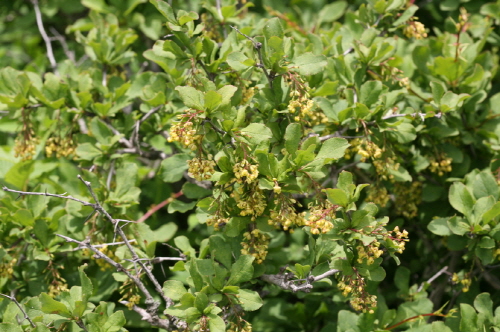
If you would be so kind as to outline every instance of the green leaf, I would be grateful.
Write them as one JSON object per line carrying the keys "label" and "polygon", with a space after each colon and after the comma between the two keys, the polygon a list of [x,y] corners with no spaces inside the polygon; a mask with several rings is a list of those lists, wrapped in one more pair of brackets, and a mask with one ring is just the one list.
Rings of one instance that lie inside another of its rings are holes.
{"label": "green leaf", "polygon": [[79,272],[81,286],[82,292],[82,300],[86,308],[86,304],[89,299],[93,294],[93,286],[91,281],[85,273],[84,270],[87,266],[87,264],[83,265],[78,268]]}
{"label": "green leaf", "polygon": [[472,186],[474,197],[477,199],[491,195],[497,201],[499,197],[499,189],[496,180],[493,176],[490,171],[482,171],[475,177]]}
{"label": "green leaf", "polygon": [[332,204],[337,205],[344,207],[346,207],[349,203],[349,198],[347,194],[341,189],[336,188],[334,189],[324,189],[327,195],[328,199]]}
{"label": "green leaf", "polygon": [[367,81],[361,86],[359,100],[360,98],[360,103],[364,104],[368,107],[380,100],[380,95],[382,91],[383,85],[381,81]]}
{"label": "green leaf", "polygon": [[71,313],[69,309],[64,304],[53,299],[48,295],[45,293],[41,293],[39,297],[41,305],[41,309],[44,313],[51,314],[56,314],[67,318],[71,317]]}
{"label": "green leaf", "polygon": [[287,152],[291,155],[295,155],[298,149],[300,141],[302,137],[302,133],[300,124],[296,123],[292,123],[287,126],[284,137],[285,141],[285,148]]}
{"label": "green leaf", "polygon": [[177,280],[167,280],[164,284],[162,289],[165,295],[166,296],[171,299],[175,301],[179,301],[184,294],[188,292],[187,291],[182,282]]}
{"label": "green leaf", "polygon": [[0,323],[0,332],[21,332],[25,331],[18,325],[20,324],[4,323]]}
{"label": "green leaf", "polygon": [[459,182],[454,182],[450,188],[449,193],[449,199],[450,203],[454,209],[460,212],[466,216],[470,216],[474,205],[475,201],[468,189],[463,183]]}
{"label": "green leaf", "polygon": [[482,293],[478,295],[477,295],[474,301],[474,306],[477,311],[481,314],[485,315],[489,321],[493,321],[493,301],[492,303],[491,297],[489,293]]}
{"label": "green leaf", "polygon": [[448,218],[439,218],[431,221],[427,226],[429,230],[433,233],[437,235],[444,236],[449,236],[453,234],[448,226]]}
{"label": "green leaf", "polygon": [[194,304],[198,311],[203,312],[208,305],[209,301],[207,296],[205,293],[199,292],[198,294],[197,292],[195,299]]}
{"label": "green leaf", "polygon": [[317,74],[324,70],[324,69],[327,64],[327,58],[323,55],[315,55],[312,53],[308,52],[301,55],[294,59],[290,65],[290,68],[296,71],[302,75],[312,75]]}
{"label": "green leaf", "polygon": [[237,260],[231,267],[230,276],[229,280],[227,281],[227,285],[237,285],[252,279],[254,271],[253,265],[252,264],[255,259],[252,255],[241,255]]}
{"label": "green leaf", "polygon": [[163,181],[168,183],[173,182],[177,182],[182,178],[183,174],[188,168],[187,161],[191,159],[191,158],[188,154],[184,154],[176,154],[168,158],[163,160],[161,164],[162,168],[162,177]]}
{"label": "green leaf", "polygon": [[478,331],[477,321],[478,319],[477,314],[473,307],[468,304],[462,303],[460,305],[460,318],[461,316],[460,325],[460,331]]}
{"label": "green leaf", "polygon": [[178,24],[176,19],[172,8],[167,2],[160,0],[150,0],[150,3],[152,3],[162,15],[166,18],[169,23],[176,25]]}
{"label": "green leaf", "polygon": [[345,1],[335,1],[335,2],[325,5],[322,8],[318,15],[318,25],[321,23],[328,23],[333,22],[337,20],[344,15],[344,13],[347,7],[347,2]]}
{"label": "green leaf", "polygon": [[283,27],[282,26],[279,18],[275,17],[268,20],[263,30],[265,38],[268,40],[272,37],[275,36],[280,38],[283,39],[284,35]]}
{"label": "green leaf", "polygon": [[80,159],[85,160],[91,161],[100,156],[104,153],[92,144],[90,143],[82,143],[77,146],[76,150],[76,154]]}
{"label": "green leaf", "polygon": [[484,213],[482,218],[482,222],[485,224],[487,224],[488,223],[499,215],[500,215],[500,202],[495,203],[491,208],[491,209]]}
{"label": "green leaf", "polygon": [[180,97],[186,107],[192,108],[196,110],[204,110],[205,101],[205,97],[203,93],[190,86],[178,86],[174,89],[179,92]]}
{"label": "green leaf", "polygon": [[238,292],[240,304],[243,309],[247,311],[253,311],[257,310],[262,307],[263,303],[262,299],[261,298],[257,292],[245,289],[240,289]]}
{"label": "green leaf", "polygon": [[208,322],[209,330],[211,332],[222,332],[226,331],[226,325],[224,321],[221,317],[214,314],[207,314],[208,318],[209,318]]}
{"label": "green leaf", "polygon": [[273,135],[271,130],[265,125],[261,123],[253,123],[248,126],[242,129],[241,128],[241,133],[244,138],[248,140],[251,144],[255,145],[259,145],[263,141],[271,139]]}
{"label": "green leaf", "polygon": [[328,164],[343,157],[346,149],[350,146],[346,139],[342,138],[334,137],[336,138],[331,138],[323,142],[321,146],[320,150],[314,160],[311,164],[311,166],[316,166],[321,165]]}
{"label": "green leaf", "polygon": [[185,236],[182,235],[175,238],[174,239],[175,246],[181,250],[186,256],[189,256],[194,257],[196,251],[195,250],[190,244],[189,239]]}

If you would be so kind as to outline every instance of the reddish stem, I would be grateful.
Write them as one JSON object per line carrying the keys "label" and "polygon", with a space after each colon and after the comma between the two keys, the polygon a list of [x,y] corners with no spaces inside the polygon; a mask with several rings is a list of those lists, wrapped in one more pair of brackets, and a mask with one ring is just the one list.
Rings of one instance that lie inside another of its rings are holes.
{"label": "reddish stem", "polygon": [[445,317],[447,315],[435,313],[427,313],[429,314],[424,314],[418,315],[408,318],[393,325],[389,327],[385,328],[385,330],[391,330],[405,323],[418,318],[421,317],[437,316],[441,317]]}
{"label": "reddish stem", "polygon": [[173,194],[168,198],[157,205],[153,207],[144,214],[141,218],[136,221],[138,223],[144,222],[146,220],[153,214],[157,211],[177,198],[183,195],[183,194],[182,190],[178,192]]}

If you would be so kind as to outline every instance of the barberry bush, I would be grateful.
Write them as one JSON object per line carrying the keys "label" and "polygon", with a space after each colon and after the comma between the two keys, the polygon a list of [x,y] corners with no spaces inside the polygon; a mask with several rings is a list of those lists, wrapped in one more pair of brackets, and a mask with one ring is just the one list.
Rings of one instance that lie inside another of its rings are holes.
{"label": "barberry bush", "polygon": [[500,2],[383,0],[329,1],[165,0],[104,1],[13,0],[0,2],[0,221],[0,332],[45,331],[266,331],[360,331],[500,331],[500,161],[500,81],[498,77]]}

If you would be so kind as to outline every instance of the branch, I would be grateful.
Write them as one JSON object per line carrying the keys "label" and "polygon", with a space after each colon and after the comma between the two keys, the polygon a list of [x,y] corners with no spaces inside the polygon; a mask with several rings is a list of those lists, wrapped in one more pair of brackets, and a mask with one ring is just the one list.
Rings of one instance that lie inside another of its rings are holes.
{"label": "branch", "polygon": [[[115,227],[115,231],[123,240],[128,249],[132,256],[132,260],[140,265],[142,269],[146,274],[151,282],[152,282],[157,293],[162,297],[165,302],[167,307],[172,305],[172,300],[166,296],[162,290],[162,288],[150,269],[145,266],[141,261],[138,261],[139,257],[129,241],[121,227]],[[95,209],[103,214],[113,225],[117,226],[118,221],[112,218],[109,214],[100,204],[91,186],[90,182],[84,181],[79,174],[78,177],[85,185],[96,203],[95,205]],[[151,296],[148,291],[149,296],[146,300],[146,304],[157,307],[158,305]],[[136,279],[142,283],[139,278]]]}
{"label": "branch", "polygon": [[436,279],[442,274],[447,272],[448,266],[445,266],[441,269],[435,274],[425,282],[422,283],[417,290],[417,292],[420,292],[424,286],[425,283],[429,284],[431,283]]}
{"label": "branch", "polygon": [[237,28],[233,26],[230,25],[230,27],[240,34],[245,37],[252,42],[253,46],[257,52],[258,53],[260,64],[259,62],[256,66],[262,69],[268,81],[270,89],[272,90],[273,84],[273,78],[269,72],[267,70],[264,65],[264,63],[261,48],[262,50],[262,43],[256,41],[251,37],[243,33]]}
{"label": "branch", "polygon": [[93,251],[97,257],[101,258],[116,268],[117,271],[125,273],[137,286],[146,297],[146,303],[151,313],[156,313],[159,306],[159,302],[155,301],[153,297],[140,278],[139,271],[144,271],[148,278],[153,284],[156,291],[163,299],[168,307],[172,305],[172,300],[163,293],[162,288],[150,269],[142,262],[126,236],[122,228],[117,226],[124,220],[118,219],[114,219],[102,206],[92,188],[90,182],[86,181],[78,174],[78,179],[82,181],[87,188],[96,204],[77,199],[71,196],[45,193],[19,191],[10,189],[4,186],[3,191],[18,193],[20,195],[42,195],[55,197],[77,201],[85,206],[91,206],[93,209],[101,214],[110,222],[115,226],[115,234],[117,234],[122,238],[124,243],[127,247],[132,257],[132,262],[139,265],[141,269],[136,268],[136,275],[132,275],[129,271],[124,268],[122,264],[116,262],[101,252],[94,246],[90,244],[90,240],[80,241],[68,237],[63,235],[55,234],[69,242],[77,243],[82,248],[87,248]]}
{"label": "branch", "polygon": [[[295,275],[291,273],[283,273],[272,275],[263,274],[260,278],[265,281],[271,283],[285,290],[290,290],[294,292],[301,291],[310,292],[313,287],[313,283],[333,275],[341,271],[336,269],[332,269],[317,276],[310,275],[305,279],[301,279],[291,280],[290,278]],[[295,283],[300,283],[298,285]]]}
{"label": "branch", "polygon": [[[162,319],[156,316],[156,317],[151,315],[147,310],[142,308],[135,305],[132,305],[132,310],[139,314],[142,318],[142,320],[146,321],[152,325],[155,326],[168,330],[170,329],[170,323],[168,320]],[[120,303],[126,305],[126,306],[130,303],[127,301],[120,301]]]}
{"label": "branch", "polygon": [[39,31],[46,45],[47,51],[47,56],[51,65],[52,68],[57,75],[57,63],[54,56],[52,48],[51,41],[46,32],[43,25],[42,17],[38,2],[38,0],[31,0],[34,6],[36,20]]}
{"label": "branch", "polygon": [[0,295],[10,300],[16,304],[23,314],[25,319],[29,321],[30,325],[34,328],[36,328],[36,326],[34,323],[27,314],[26,312],[21,305],[16,299],[14,296],[10,296],[5,294],[1,294],[0,292]]}
{"label": "branch", "polygon": [[173,194],[168,198],[152,208],[145,213],[141,218],[136,221],[137,223],[141,223],[148,219],[150,216],[160,209],[166,205],[170,203],[175,199],[183,195],[183,194],[182,190],[177,193]]}
{"label": "branch", "polygon": [[140,148],[139,135],[139,130],[142,123],[146,121],[149,117],[159,110],[162,106],[163,105],[161,105],[154,108],[153,108],[149,111],[140,119],[135,123],[133,132],[132,133],[129,142],[133,142],[138,150],[140,155],[142,155],[142,152]]}

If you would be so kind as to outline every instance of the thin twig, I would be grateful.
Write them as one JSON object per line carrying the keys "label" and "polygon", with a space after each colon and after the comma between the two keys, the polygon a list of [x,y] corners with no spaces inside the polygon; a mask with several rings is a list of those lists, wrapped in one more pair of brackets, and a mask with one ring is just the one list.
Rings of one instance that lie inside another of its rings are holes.
{"label": "thin twig", "polygon": [[171,195],[171,196],[149,210],[140,218],[135,222],[140,223],[141,223],[148,219],[150,216],[163,207],[182,195],[184,195],[182,191],[179,192]]}
{"label": "thin twig", "polygon": [[259,62],[256,66],[262,69],[267,79],[269,84],[269,87],[272,91],[273,85],[273,81],[274,77],[268,72],[264,65],[264,63],[261,48],[262,50],[262,43],[256,41],[251,37],[243,33],[237,28],[234,26],[229,25],[231,26],[230,27],[240,34],[245,37],[252,42],[254,48],[257,52],[259,57],[260,64]]}
{"label": "thin twig", "polygon": [[[142,308],[135,305],[132,305],[132,310],[139,314],[142,318],[142,320],[146,321],[153,325],[164,329],[168,331],[171,329],[170,322],[164,319],[160,319],[157,317],[152,316],[148,311]],[[120,301],[120,303],[127,306],[130,303],[127,301]]]}
{"label": "thin twig", "polygon": [[57,68],[57,63],[54,56],[50,38],[48,36],[43,25],[42,17],[38,2],[38,0],[31,0],[34,6],[36,20],[39,31],[46,45],[47,51],[47,56],[51,65],[52,69],[53,69],[55,74],[58,75]]}
{"label": "thin twig", "polygon": [[20,304],[15,297],[0,293],[0,295],[8,299],[16,304],[23,314],[25,319],[29,321],[30,325],[34,328],[36,328],[36,327],[35,323],[31,320],[27,313]]}
{"label": "thin twig", "polygon": [[[290,290],[294,292],[301,291],[310,292],[313,287],[313,283],[333,275],[341,271],[336,269],[332,269],[322,274],[317,276],[311,275],[305,279],[301,279],[297,280],[289,279],[294,275],[290,273],[282,273],[271,275],[265,274],[260,277],[263,280],[273,284],[285,290]],[[297,286],[296,283],[301,283]]]}
{"label": "thin twig", "polygon": [[132,133],[129,142],[132,142],[136,147],[140,155],[142,155],[142,150],[140,149],[139,132],[140,127],[143,122],[145,121],[152,115],[160,109],[161,109],[162,105],[154,108],[153,108],[149,111],[140,119],[135,123],[133,132]]}
{"label": "thin twig", "polygon": [[75,63],[75,55],[73,51],[70,51],[70,50],[66,42],[66,40],[55,28],[51,27],[49,29],[54,36],[52,39],[54,40],[58,40],[61,44],[63,48],[64,52],[68,58],[71,62]]}
{"label": "thin twig", "polygon": [[441,275],[442,274],[447,272],[448,266],[445,266],[441,269],[435,274],[425,282],[422,283],[417,290],[417,292],[420,292],[423,288],[426,283],[429,284],[431,283]]}

